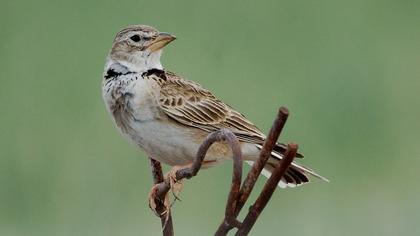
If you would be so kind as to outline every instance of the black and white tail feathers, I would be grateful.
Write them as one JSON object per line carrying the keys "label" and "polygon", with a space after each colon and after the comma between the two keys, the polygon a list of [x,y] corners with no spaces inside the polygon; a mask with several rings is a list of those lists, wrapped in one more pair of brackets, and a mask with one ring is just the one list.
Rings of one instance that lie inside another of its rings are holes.
{"label": "black and white tail feathers", "polygon": [[[329,180],[322,176],[318,174],[314,171],[308,168],[293,162],[290,166],[281,180],[277,185],[282,188],[299,186],[308,182],[309,182],[309,176],[313,176],[325,181],[329,183]],[[270,177],[273,170],[280,162],[283,157],[280,150],[273,149],[275,150],[271,154],[271,158],[267,162],[267,163],[261,173],[268,178]],[[256,145],[260,150],[262,147],[261,145]],[[282,148],[279,144],[276,148]],[[302,157],[302,155],[298,154],[300,155],[296,157]],[[252,162],[248,162],[248,163],[252,165]]]}

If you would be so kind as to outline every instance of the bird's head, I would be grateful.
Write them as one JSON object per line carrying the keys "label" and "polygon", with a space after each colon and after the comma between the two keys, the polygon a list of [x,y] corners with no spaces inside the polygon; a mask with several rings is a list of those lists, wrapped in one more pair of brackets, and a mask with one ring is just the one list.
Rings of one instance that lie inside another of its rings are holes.
{"label": "bird's head", "polygon": [[120,63],[134,71],[144,71],[150,69],[162,69],[162,66],[160,62],[160,56],[164,47],[176,38],[174,35],[159,31],[152,27],[144,25],[133,25],[135,26],[130,26],[123,29],[118,32],[114,40],[112,48],[109,55],[109,59]]}

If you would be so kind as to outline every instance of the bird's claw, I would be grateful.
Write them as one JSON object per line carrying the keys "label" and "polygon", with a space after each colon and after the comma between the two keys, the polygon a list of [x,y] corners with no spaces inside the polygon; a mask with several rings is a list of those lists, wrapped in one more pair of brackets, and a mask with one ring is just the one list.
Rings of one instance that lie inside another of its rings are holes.
{"label": "bird's claw", "polygon": [[177,180],[176,174],[178,170],[182,169],[185,167],[175,166],[168,172],[167,177],[170,181],[170,189],[174,198],[174,203],[176,200],[180,200],[179,195],[182,190],[183,186],[183,180]]}
{"label": "bird's claw", "polygon": [[180,202],[179,194],[182,190],[183,184],[183,180],[177,180],[176,175],[177,171],[186,167],[176,166],[175,166],[167,173],[166,178],[169,179],[170,189],[174,198],[174,200],[171,204],[169,197],[169,193],[166,193],[164,198],[163,200],[164,211],[162,212],[158,212],[157,207],[158,207],[157,202],[158,201],[162,201],[157,195],[158,193],[158,188],[159,184],[154,185],[148,195],[149,205],[150,209],[158,216],[165,214],[170,211],[170,209],[177,200],[179,200]]}
{"label": "bird's claw", "polygon": [[[169,211],[171,206],[168,194],[166,194],[163,200],[161,199],[157,196],[158,190],[158,185],[160,184],[155,184],[157,185],[154,185],[149,193],[148,198],[149,204],[149,208],[158,216],[162,215]],[[158,212],[157,207],[158,207],[157,202],[158,201],[162,201],[164,209],[164,211],[162,212]]]}

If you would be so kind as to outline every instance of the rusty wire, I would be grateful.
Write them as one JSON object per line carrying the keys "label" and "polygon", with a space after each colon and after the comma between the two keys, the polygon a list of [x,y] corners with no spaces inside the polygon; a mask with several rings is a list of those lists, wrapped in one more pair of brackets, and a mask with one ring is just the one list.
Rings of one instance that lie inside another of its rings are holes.
{"label": "rusty wire", "polygon": [[[224,219],[217,229],[215,235],[220,236],[227,235],[228,232],[234,228],[238,229],[235,235],[240,236],[248,235],[259,216],[267,204],[276,188],[278,183],[289,167],[297,153],[298,144],[288,144],[283,159],[270,176],[255,203],[251,206],[247,215],[242,223],[236,218],[245,204],[257,180],[275,145],[289,115],[288,109],[282,106],[279,111],[267,138],[264,143],[261,151],[259,159],[255,161],[245,180],[241,188],[242,172],[242,156],[239,142],[235,135],[228,129],[223,129],[214,132],[207,136],[199,148],[195,159],[190,168],[179,169],[175,174],[177,182],[185,178],[189,179],[196,175],[200,169],[203,161],[208,150],[213,143],[226,141],[232,150],[233,156],[233,169],[231,186],[226,206]],[[156,211],[160,214],[164,236],[174,236],[172,219],[170,211],[164,212],[163,200],[170,189],[170,182],[169,178],[163,178],[161,166],[159,162],[151,159],[151,165],[154,178],[156,197],[155,201],[157,205]]]}

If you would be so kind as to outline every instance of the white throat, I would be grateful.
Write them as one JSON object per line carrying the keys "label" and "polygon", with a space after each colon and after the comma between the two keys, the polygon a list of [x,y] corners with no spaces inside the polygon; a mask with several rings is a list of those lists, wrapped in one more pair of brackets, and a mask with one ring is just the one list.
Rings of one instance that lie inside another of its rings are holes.
{"label": "white throat", "polygon": [[162,53],[162,49],[152,53],[148,52],[140,52],[132,54],[128,59],[129,60],[124,60],[114,59],[110,57],[108,57],[106,65],[107,68],[111,66],[112,64],[117,63],[121,64],[125,67],[130,71],[134,72],[141,73],[145,72],[151,69],[158,69],[162,70],[163,68],[162,63],[161,65],[160,58]]}

